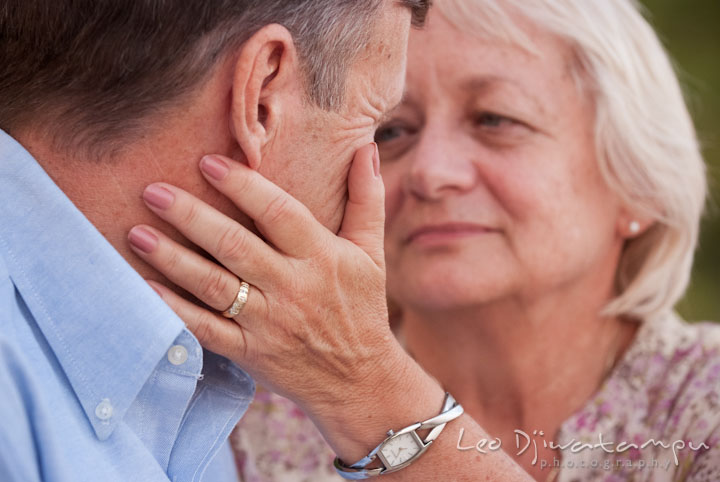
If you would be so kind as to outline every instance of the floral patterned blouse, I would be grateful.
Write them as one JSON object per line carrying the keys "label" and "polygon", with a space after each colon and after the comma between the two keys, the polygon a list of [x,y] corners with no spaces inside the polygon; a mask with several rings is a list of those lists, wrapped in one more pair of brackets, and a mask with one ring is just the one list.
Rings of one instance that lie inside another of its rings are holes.
{"label": "floral patterned blouse", "polygon": [[[556,466],[549,476],[557,482],[609,482],[720,481],[720,325],[712,323],[687,324],[672,313],[644,322],[629,348],[596,393],[583,408],[564,422],[553,441],[558,448]],[[255,400],[233,434],[232,440],[242,482],[284,481],[301,482],[341,481],[332,466],[333,454],[311,422],[291,401],[259,389]]]}

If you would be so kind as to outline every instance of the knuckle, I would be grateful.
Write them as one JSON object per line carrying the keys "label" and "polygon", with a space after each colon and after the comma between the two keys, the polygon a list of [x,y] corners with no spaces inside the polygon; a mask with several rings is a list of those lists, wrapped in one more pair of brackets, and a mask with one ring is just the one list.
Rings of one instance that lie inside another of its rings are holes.
{"label": "knuckle", "polygon": [[246,233],[242,230],[234,226],[228,228],[219,236],[216,249],[214,255],[221,261],[233,260],[244,254],[248,248],[248,239]]}
{"label": "knuckle", "polygon": [[271,225],[279,223],[287,217],[291,209],[288,197],[282,194],[278,194],[268,203],[263,212],[261,222],[266,225]]}
{"label": "knuckle", "polygon": [[244,330],[241,330],[240,334],[241,338],[240,354],[243,360],[247,361],[251,366],[256,365],[257,361],[257,357],[255,352],[251,350],[249,346],[248,339]]}
{"label": "knuckle", "polygon": [[194,225],[199,217],[199,213],[198,206],[194,203],[187,203],[187,206],[183,213],[179,217],[179,221],[182,226],[190,226]]}
{"label": "knuckle", "polygon": [[233,172],[232,187],[234,192],[240,192],[238,193],[246,192],[253,188],[253,184],[258,181],[256,181],[256,177],[257,173],[253,170],[249,169],[234,169]]}
{"label": "knuckle", "polygon": [[214,316],[208,312],[204,312],[197,315],[196,323],[192,331],[193,331],[196,337],[201,343],[210,345],[213,344],[215,336],[215,324],[217,321]]}
{"label": "knuckle", "polygon": [[284,279],[282,286],[286,289],[282,293],[288,298],[294,300],[303,298],[310,285],[309,280],[325,279],[317,276],[308,276],[310,273],[317,274],[308,270],[308,267],[303,265],[291,265]]}
{"label": "knuckle", "polygon": [[198,291],[197,295],[204,301],[209,304],[215,306],[219,306],[227,301],[227,294],[229,291],[229,279],[223,272],[218,269],[211,269],[198,281]]}
{"label": "knuckle", "polygon": [[182,257],[180,251],[174,248],[170,249],[164,259],[163,268],[157,267],[166,273],[172,273],[177,271],[179,267],[182,263]]}
{"label": "knuckle", "polygon": [[313,251],[312,258],[314,262],[321,271],[327,272],[327,274],[336,273],[339,269],[339,254],[337,249],[331,243],[326,240],[316,243],[316,249]]}

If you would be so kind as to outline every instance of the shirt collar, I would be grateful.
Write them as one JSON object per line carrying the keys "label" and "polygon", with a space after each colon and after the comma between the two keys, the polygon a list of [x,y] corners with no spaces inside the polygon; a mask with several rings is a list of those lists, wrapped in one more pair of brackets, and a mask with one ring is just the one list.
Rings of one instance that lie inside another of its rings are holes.
{"label": "shirt collar", "polygon": [[[110,435],[174,340],[183,330],[184,324],[72,203],[24,148],[0,129],[0,255],[5,256],[10,276],[62,367],[98,438],[105,439]],[[95,412],[106,398],[111,404],[113,417],[104,421]]]}

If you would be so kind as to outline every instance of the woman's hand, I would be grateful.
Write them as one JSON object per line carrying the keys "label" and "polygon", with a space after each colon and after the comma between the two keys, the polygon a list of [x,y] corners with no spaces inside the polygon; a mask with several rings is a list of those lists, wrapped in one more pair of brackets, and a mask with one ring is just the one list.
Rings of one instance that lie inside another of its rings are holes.
{"label": "woman's hand", "polygon": [[[378,172],[377,149],[370,145],[357,152],[348,178],[349,197],[341,230],[337,236],[322,226],[302,204],[249,168],[226,158],[213,156],[202,159],[201,168],[207,180],[255,221],[266,242],[238,223],[184,191],[166,184],[151,184],[144,193],[145,202],[157,214],[217,260],[221,266],[180,245],[150,226],[135,226],[128,237],[135,252],[172,281],[217,311],[210,311],[186,300],[165,286],[149,281],[207,348],[238,363],[264,385],[296,402],[308,413],[338,455],[349,463],[359,459],[384,438],[384,433],[436,415],[444,396],[443,389],[402,350],[389,329],[385,296],[384,231],[384,188]],[[454,436],[445,436],[434,442],[434,449],[409,468],[384,477],[388,480],[437,480],[437,474],[452,475],[453,480],[476,480],[477,474],[500,480],[529,480],[505,454],[493,455],[477,466],[457,464],[462,454],[455,449]],[[245,308],[231,321],[218,314],[229,307],[240,289],[240,278],[252,285]],[[465,414],[459,420],[469,437],[487,435]]]}
{"label": "woman's hand", "polygon": [[[179,188],[160,183],[149,186],[143,196],[149,208],[218,261],[222,267],[174,241],[150,226],[135,226],[128,236],[135,252],[165,276],[216,311],[210,311],[182,298],[165,286],[150,282],[205,347],[236,362],[265,386],[299,403],[311,415],[337,413],[356,402],[367,407],[367,397],[387,388],[374,377],[405,377],[407,358],[389,329],[385,292],[385,267],[383,249],[384,215],[384,187],[378,172],[377,149],[372,144],[359,150],[349,172],[349,197],[344,220],[338,236],[323,227],[301,203],[248,167],[226,158],[211,156],[203,159],[200,166],[207,180],[253,220],[268,242],[233,220]],[[252,285],[246,305],[232,321],[218,314],[231,305],[240,287],[241,279]]]}

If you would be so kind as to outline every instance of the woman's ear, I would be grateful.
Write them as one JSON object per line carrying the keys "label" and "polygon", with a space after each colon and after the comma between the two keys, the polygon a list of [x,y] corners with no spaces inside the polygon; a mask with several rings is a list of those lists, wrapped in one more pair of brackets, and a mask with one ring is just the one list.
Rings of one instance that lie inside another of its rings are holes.
{"label": "woman's ear", "polygon": [[634,213],[627,209],[622,209],[617,222],[617,231],[622,238],[627,239],[632,239],[638,237],[654,224],[654,220],[646,216]]}
{"label": "woman's ear", "polygon": [[263,27],[242,45],[235,66],[233,78],[230,121],[231,129],[251,168],[258,169],[262,161],[264,149],[277,134],[285,111],[289,108],[289,101],[299,94],[298,90],[303,88],[302,77],[295,46],[290,32],[282,25],[273,24]]}

